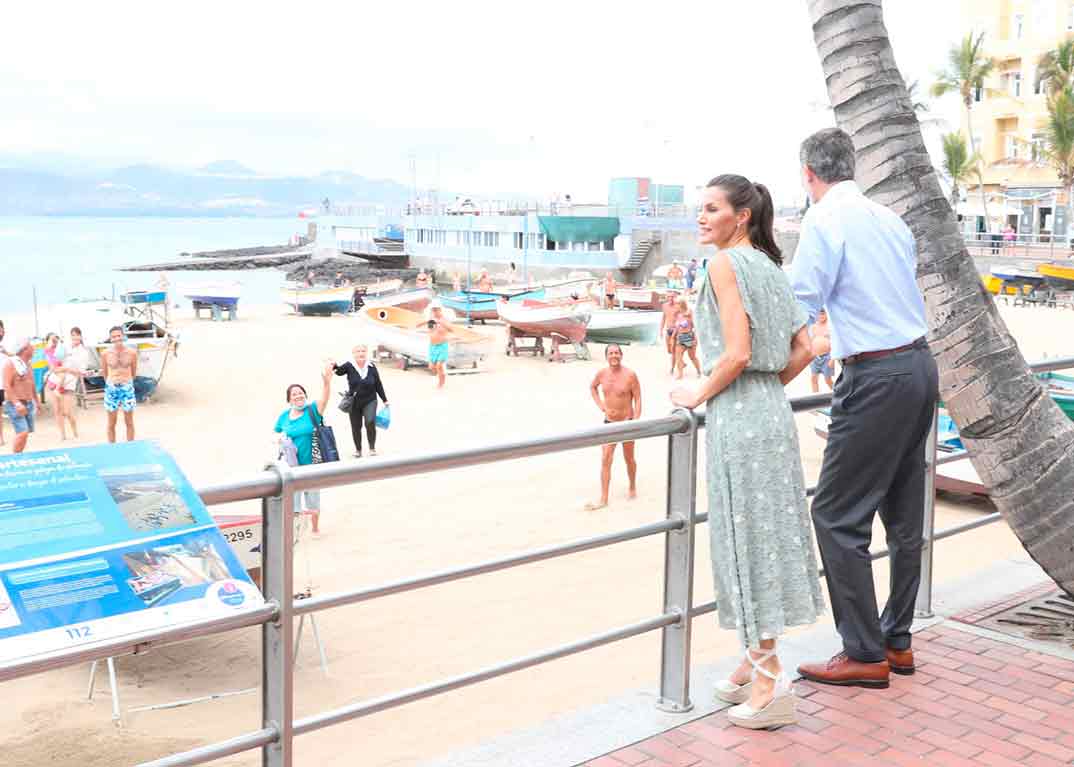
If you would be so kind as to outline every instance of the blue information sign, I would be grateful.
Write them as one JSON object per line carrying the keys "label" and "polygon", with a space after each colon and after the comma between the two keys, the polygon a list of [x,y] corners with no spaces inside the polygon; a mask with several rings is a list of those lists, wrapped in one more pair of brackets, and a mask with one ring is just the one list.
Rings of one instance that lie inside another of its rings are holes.
{"label": "blue information sign", "polygon": [[145,441],[57,450],[0,457],[0,661],[30,656],[77,644],[84,644],[156,627],[259,607],[263,600],[196,493],[172,458],[155,443]]}

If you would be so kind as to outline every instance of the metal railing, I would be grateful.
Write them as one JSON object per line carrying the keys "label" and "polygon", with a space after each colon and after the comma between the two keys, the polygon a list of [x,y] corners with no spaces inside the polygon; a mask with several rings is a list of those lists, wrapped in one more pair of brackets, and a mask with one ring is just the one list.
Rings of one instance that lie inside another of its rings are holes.
{"label": "metal railing", "polygon": [[[262,728],[213,744],[144,763],[143,767],[176,767],[200,764],[254,749],[262,749],[262,767],[293,767],[293,737],[650,632],[662,631],[658,708],[672,712],[690,711],[691,620],[716,610],[716,603],[693,604],[695,527],[708,519],[708,513],[696,513],[698,431],[704,424],[704,413],[677,409],[667,416],[604,425],[576,432],[441,453],[384,460],[374,463],[334,463],[292,468],[281,463],[247,478],[198,490],[206,505],[261,499],[263,512],[262,579],[265,604],[248,612],[155,629],[31,658],[0,662],[0,682],[123,654],[139,654],[155,646],[262,625]],[[665,520],[391,583],[294,601],[293,595],[294,495],[303,491],[407,476],[591,447],[601,444],[668,436],[668,485]],[[294,621],[299,616],[658,535],[665,537],[663,610],[653,617],[476,671],[298,719],[294,719]],[[918,616],[931,615],[933,543],[1000,520],[999,512],[941,530],[935,530],[934,485],[936,466],[963,455],[937,457],[935,421],[926,449],[927,481],[923,500],[924,530],[921,585],[915,605]],[[810,411],[830,403],[830,393],[793,398],[790,405],[795,412]],[[1074,356],[1032,364],[1036,372],[1074,368]],[[885,549],[872,553],[873,560],[889,555]]]}
{"label": "metal railing", "polygon": [[978,233],[964,234],[965,242],[972,255],[1031,260],[1046,260],[1068,258],[1072,253],[1072,243],[1067,235],[1016,233],[1006,236],[1002,233]]}

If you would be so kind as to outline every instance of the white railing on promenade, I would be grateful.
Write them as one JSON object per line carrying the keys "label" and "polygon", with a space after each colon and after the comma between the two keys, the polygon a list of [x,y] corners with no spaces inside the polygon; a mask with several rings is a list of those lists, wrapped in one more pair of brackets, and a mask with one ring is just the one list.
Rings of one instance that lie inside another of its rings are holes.
{"label": "white railing on promenade", "polygon": [[1001,233],[972,233],[963,236],[971,255],[1037,260],[1061,259],[1070,257],[1072,253],[1070,238],[1066,235],[1055,236],[1048,234],[1028,234],[1016,233],[1006,236]]}
{"label": "white railing on promenade", "polygon": [[[243,614],[185,623],[39,656],[0,663],[0,682],[123,654],[136,654],[159,645],[226,632],[254,625],[262,625],[262,727],[227,740],[144,763],[141,767],[177,767],[200,764],[255,749],[261,749],[263,767],[293,767],[293,737],[653,631],[662,630],[658,708],[679,713],[691,710],[690,677],[692,619],[716,611],[715,601],[695,606],[692,593],[696,527],[709,517],[696,512],[698,430],[704,426],[704,412],[678,409],[665,416],[604,425],[574,432],[447,452],[383,460],[375,463],[335,463],[293,468],[279,464],[246,478],[198,490],[208,505],[260,499],[263,513],[262,580],[266,605]],[[385,584],[295,601],[293,595],[293,534],[294,494],[301,491],[388,479],[584,448],[608,443],[668,436],[668,488],[665,519],[641,526]],[[299,616],[604,547],[655,535],[665,536],[663,610],[656,616],[540,652],[432,683],[297,719],[293,715],[294,620]],[[921,584],[915,605],[918,617],[932,614],[933,542],[999,521],[999,512],[941,530],[935,530],[935,467],[962,455],[937,457],[935,423],[926,450],[928,477],[923,505],[924,529]],[[830,393],[793,398],[790,403],[795,413],[817,409],[830,403]],[[1035,363],[1031,366],[1037,372],[1074,368],[1074,356]],[[885,558],[887,550],[873,552],[873,559]]]}

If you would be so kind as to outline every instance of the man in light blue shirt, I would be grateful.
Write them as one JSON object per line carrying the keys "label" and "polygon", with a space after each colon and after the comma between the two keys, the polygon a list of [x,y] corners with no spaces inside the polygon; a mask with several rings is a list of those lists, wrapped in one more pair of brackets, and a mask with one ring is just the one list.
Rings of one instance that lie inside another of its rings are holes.
{"label": "man in light blue shirt", "polygon": [[[855,158],[851,138],[839,129],[825,129],[804,140],[800,154],[804,179],[814,206],[806,213],[791,271],[792,288],[811,317],[825,307],[831,322],[831,355],[844,365],[833,394],[829,438],[811,511],[825,568],[834,621],[845,650],[828,661],[798,667],[803,677],[822,683],[887,688],[891,671],[910,675],[914,670],[910,630],[920,574],[925,478],[925,447],[937,398],[937,368],[924,338],[927,328],[923,299],[915,281],[916,253],[913,234],[897,214],[865,197],[854,182]],[[869,552],[873,520],[878,511],[885,526],[891,557],[890,593],[883,614],[878,614]]]}

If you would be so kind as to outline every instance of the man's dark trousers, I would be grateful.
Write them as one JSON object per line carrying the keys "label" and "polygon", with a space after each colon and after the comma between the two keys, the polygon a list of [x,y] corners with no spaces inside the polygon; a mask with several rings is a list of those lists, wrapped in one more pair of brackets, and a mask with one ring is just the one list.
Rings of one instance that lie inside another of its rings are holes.
{"label": "man's dark trousers", "polygon": [[[935,361],[923,340],[910,350],[844,365],[833,394],[829,435],[812,511],[821,557],[825,568],[834,621],[848,655],[859,662],[879,662],[885,659],[885,646],[908,650],[911,642],[910,630],[920,578],[926,469],[925,448],[938,395],[938,377]],[[874,516],[878,511],[885,526],[890,557],[890,596],[882,614],[878,615],[869,550]]]}

